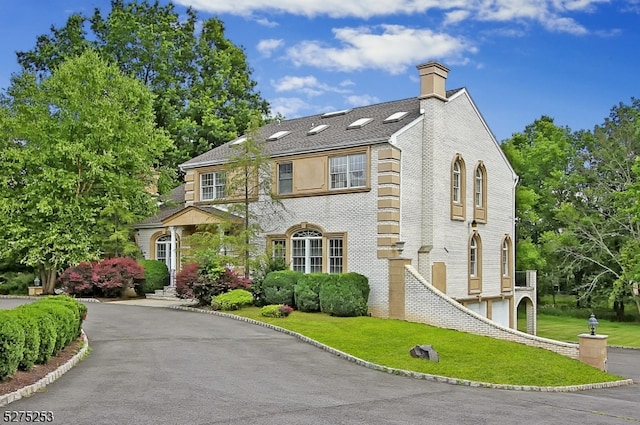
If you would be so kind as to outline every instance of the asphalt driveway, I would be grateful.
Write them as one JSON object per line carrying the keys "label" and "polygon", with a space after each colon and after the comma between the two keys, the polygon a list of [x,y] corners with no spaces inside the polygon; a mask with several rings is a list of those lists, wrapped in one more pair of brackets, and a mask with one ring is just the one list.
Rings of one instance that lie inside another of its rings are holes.
{"label": "asphalt driveway", "polygon": [[[88,303],[89,311],[84,328],[90,340],[91,354],[43,392],[5,406],[2,410],[53,411],[56,424],[279,424],[557,424],[570,425],[640,423],[640,392],[639,385],[574,393],[543,393],[482,389],[416,380],[370,370],[339,358],[287,335],[258,326],[222,317],[182,311],[138,306]],[[613,373],[620,358],[621,369],[640,370],[628,362],[640,366],[640,352],[623,352],[619,357],[612,351],[610,355],[610,368]],[[23,301],[15,300],[0,300],[0,308],[9,308]]]}

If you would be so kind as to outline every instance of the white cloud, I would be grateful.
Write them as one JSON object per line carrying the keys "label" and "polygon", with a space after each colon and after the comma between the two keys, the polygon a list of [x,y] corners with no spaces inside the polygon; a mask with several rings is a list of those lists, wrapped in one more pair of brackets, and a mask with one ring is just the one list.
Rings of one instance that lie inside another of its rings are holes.
{"label": "white cloud", "polygon": [[272,21],[266,18],[258,18],[254,21],[260,25],[271,28],[277,27],[279,24],[278,22]]}
{"label": "white cloud", "polygon": [[379,103],[380,101],[379,97],[368,95],[353,95],[345,97],[345,103],[349,105],[354,107],[365,106]]}
{"label": "white cloud", "polygon": [[[322,0],[280,0],[276,2],[269,0],[175,0],[180,4],[216,14],[226,13],[250,17],[256,13],[282,13],[307,17],[326,16],[334,18],[343,18],[348,17],[366,19],[381,16],[423,14],[432,11],[445,12],[444,24],[451,24],[468,20],[503,22],[522,20],[536,21],[551,31],[563,31],[579,34],[583,33],[582,27],[569,15],[573,13],[594,12],[599,4],[612,2],[609,0],[477,0],[473,1],[459,0]],[[628,0],[624,3],[637,7],[637,0]]]}
{"label": "white cloud", "polygon": [[261,54],[262,56],[266,57],[270,57],[273,51],[284,45],[284,41],[281,39],[266,39],[260,41],[257,45],[257,49]]}
{"label": "white cloud", "polygon": [[366,27],[352,28],[338,28],[333,30],[335,37],[341,44],[337,47],[331,46],[315,41],[305,41],[287,49],[287,57],[297,66],[308,65],[338,71],[354,71],[364,69],[381,69],[392,74],[398,74],[404,72],[406,68],[420,62],[433,59],[446,59],[452,64],[466,61],[463,56],[467,53],[474,53],[477,49],[463,38],[441,33],[436,33],[428,29],[417,29],[396,25],[382,25],[375,28]]}
{"label": "white cloud", "polygon": [[312,106],[302,99],[294,97],[283,97],[270,100],[271,110],[273,115],[276,115],[278,113],[282,114],[286,119],[294,118],[302,115],[303,111],[309,110]]}
{"label": "white cloud", "polygon": [[343,89],[337,88],[321,82],[314,76],[306,76],[302,77],[296,76],[286,76],[278,80],[272,80],[271,84],[274,88],[276,92],[293,92],[302,93],[309,97],[313,97],[321,95],[327,92],[340,93],[347,93],[348,91]]}

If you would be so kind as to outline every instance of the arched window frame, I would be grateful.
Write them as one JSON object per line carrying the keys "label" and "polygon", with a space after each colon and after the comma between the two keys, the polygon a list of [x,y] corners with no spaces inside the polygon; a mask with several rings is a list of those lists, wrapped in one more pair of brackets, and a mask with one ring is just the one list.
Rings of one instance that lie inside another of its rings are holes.
{"label": "arched window frame", "polygon": [[[329,273],[342,273],[347,271],[347,233],[335,233],[327,232],[318,226],[304,222],[288,229],[285,234],[277,235],[267,235],[267,250],[268,254],[284,259],[290,269],[300,271],[304,273],[322,272]],[[314,257],[315,261],[309,261]],[[321,256],[317,254],[321,251]]]}
{"label": "arched window frame", "polygon": [[466,216],[466,168],[465,163],[461,155],[457,154],[453,159],[451,165],[451,179],[450,183],[451,189],[450,202],[451,220],[465,220]]}
{"label": "arched window frame", "polygon": [[509,235],[505,235],[501,242],[500,248],[501,288],[502,292],[509,292],[513,290],[514,275],[513,246],[512,241]]}
{"label": "arched window frame", "polygon": [[479,234],[475,230],[469,238],[468,249],[468,293],[471,295],[476,295],[482,293],[482,241]]}
{"label": "arched window frame", "polygon": [[[150,245],[151,248],[149,258],[155,260],[162,261],[166,264],[169,271],[171,267],[171,235],[164,231],[153,234],[151,238]],[[180,266],[180,239],[178,235],[176,235],[176,264],[179,270]],[[163,255],[159,254],[159,247],[161,243],[165,248],[165,254]]]}
{"label": "arched window frame", "polygon": [[487,223],[487,174],[486,169],[482,161],[480,161],[475,168],[474,173],[474,195],[473,199],[474,207],[474,221],[481,223]]}

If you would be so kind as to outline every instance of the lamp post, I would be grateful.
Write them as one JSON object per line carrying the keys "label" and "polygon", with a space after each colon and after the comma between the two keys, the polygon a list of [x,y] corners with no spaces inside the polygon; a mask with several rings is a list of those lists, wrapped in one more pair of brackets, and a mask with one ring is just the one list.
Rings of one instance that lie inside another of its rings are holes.
{"label": "lamp post", "polygon": [[41,282],[40,278],[36,276],[33,281],[34,285],[34,286],[39,287],[41,283]]}
{"label": "lamp post", "polygon": [[590,334],[590,335],[594,335],[596,334],[596,330],[599,324],[594,314],[592,313],[590,316],[589,320],[588,318],[588,323]]}

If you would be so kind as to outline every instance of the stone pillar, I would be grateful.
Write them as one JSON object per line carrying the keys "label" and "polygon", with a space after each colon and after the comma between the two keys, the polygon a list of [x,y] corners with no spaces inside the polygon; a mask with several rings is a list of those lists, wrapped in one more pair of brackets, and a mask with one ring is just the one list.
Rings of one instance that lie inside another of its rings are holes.
{"label": "stone pillar", "polygon": [[389,303],[388,314],[390,318],[401,319],[405,319],[405,265],[411,265],[411,259],[401,258],[395,258],[393,259],[389,259]]}
{"label": "stone pillar", "polygon": [[579,360],[585,363],[595,367],[603,371],[607,372],[607,341],[608,335],[601,335],[579,334]]}
{"label": "stone pillar", "polygon": [[175,279],[177,264],[177,251],[176,246],[177,242],[176,235],[176,230],[174,226],[170,226],[171,237],[170,244],[170,287],[175,287]]}

